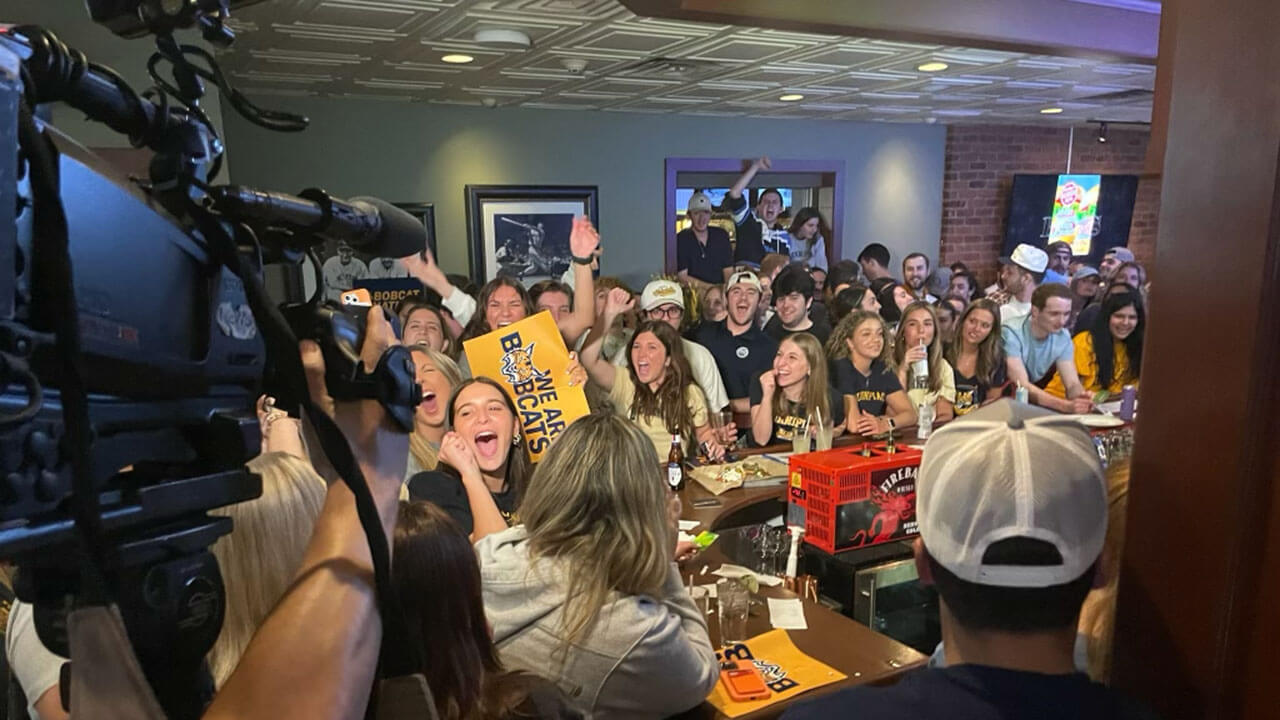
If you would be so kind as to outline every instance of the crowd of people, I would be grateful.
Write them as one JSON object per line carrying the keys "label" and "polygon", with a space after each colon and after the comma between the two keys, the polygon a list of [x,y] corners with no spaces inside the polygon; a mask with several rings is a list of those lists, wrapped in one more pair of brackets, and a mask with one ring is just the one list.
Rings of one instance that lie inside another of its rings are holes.
{"label": "crowd of people", "polygon": [[[725,203],[737,227],[736,242],[708,222],[714,208],[702,192],[688,201],[689,228],[679,234],[677,271],[635,290],[616,278],[598,276],[601,242],[588,220],[576,219],[571,236],[572,266],[563,278],[529,287],[502,275],[478,287],[442,271],[428,252],[402,262],[441,302],[409,300],[398,309],[399,335],[376,308],[370,313],[365,365],[393,342],[410,346],[422,394],[408,438],[396,438],[372,402],[327,403],[350,438],[375,495],[393,553],[393,581],[409,622],[402,642],[414,646],[440,718],[661,717],[689,709],[706,699],[720,672],[705,621],[682,584],[677,562],[691,551],[675,539],[680,506],[659,472],[674,437],[688,456],[714,462],[735,446],[788,443],[799,433],[826,423],[837,434],[877,435],[914,425],[922,412],[945,424],[935,438],[990,431],[992,448],[1025,442],[1005,431],[1030,423],[1046,429],[1037,442],[1081,443],[1079,433],[1053,413],[1082,413],[1139,381],[1145,325],[1146,274],[1123,246],[1109,250],[1097,269],[1076,261],[1068,246],[1019,244],[1001,263],[998,282],[984,289],[971,268],[912,251],[895,267],[884,244],[867,244],[855,259],[827,263],[826,222],[816,208],[799,209],[785,228],[781,193],[767,188],[750,209],[744,191],[768,160],[761,157],[730,189]],[[355,717],[364,711],[359,681],[371,684],[381,633],[350,491],[322,479],[304,423],[263,400],[259,406],[263,453],[250,465],[265,481],[262,498],[228,509],[236,529],[214,546],[227,584],[227,621],[208,660],[219,691],[209,716],[266,717],[282,704],[252,674],[284,666],[335,686],[287,708],[314,717]],[[1016,582],[986,582],[958,557],[957,540],[923,539],[921,567],[943,593],[944,641],[953,660],[982,663],[983,637],[1045,636],[1056,651],[1092,580],[1099,548],[1090,516],[1089,547],[1048,546],[1069,572],[1019,575]],[[585,386],[592,413],[570,424],[535,466],[515,403],[499,381],[471,373],[462,343],[543,311],[550,313],[571,353],[568,383]],[[30,608],[11,613],[6,650],[34,718],[65,718],[58,686],[62,660],[32,643]],[[985,683],[1016,696],[1017,652],[991,657],[1006,675],[980,672],[906,685],[891,697],[941,708],[962,683]],[[1106,697],[1052,653],[1052,661],[1030,669],[1068,679],[1036,681],[1046,697],[1080,696],[1073,709],[1101,707]],[[995,565],[1053,565],[1033,540],[982,560]],[[327,596],[341,625],[298,641],[299,618],[317,619]],[[927,453],[921,473],[920,517],[947,504],[924,480],[940,457]],[[1097,478],[1077,457],[1063,461],[1082,488]],[[829,717],[848,700],[796,712],[796,717]],[[1023,388],[1035,410],[1008,403],[986,408]],[[316,377],[319,350],[304,343],[303,362]],[[968,475],[973,495],[987,494],[977,465]],[[1106,513],[1103,504],[1075,503],[1075,513]],[[1019,604],[1044,601],[1055,611],[1032,613]],[[338,556],[352,565],[344,570],[318,570]],[[294,658],[281,657],[272,643],[292,644]],[[1029,692],[1018,696],[1024,710],[1035,705]]]}

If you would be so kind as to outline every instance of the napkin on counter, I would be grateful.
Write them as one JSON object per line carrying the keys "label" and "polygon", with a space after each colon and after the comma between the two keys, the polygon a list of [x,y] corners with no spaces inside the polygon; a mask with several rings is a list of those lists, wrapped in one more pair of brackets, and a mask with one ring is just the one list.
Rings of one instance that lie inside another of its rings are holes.
{"label": "napkin on counter", "polygon": [[777,629],[806,630],[807,626],[803,605],[799,598],[767,598],[772,626]]}
{"label": "napkin on counter", "polygon": [[772,575],[764,575],[754,572],[747,568],[741,566],[725,563],[711,573],[724,578],[738,578],[748,576],[755,576],[759,585],[769,587],[775,587],[782,584],[782,579]]}

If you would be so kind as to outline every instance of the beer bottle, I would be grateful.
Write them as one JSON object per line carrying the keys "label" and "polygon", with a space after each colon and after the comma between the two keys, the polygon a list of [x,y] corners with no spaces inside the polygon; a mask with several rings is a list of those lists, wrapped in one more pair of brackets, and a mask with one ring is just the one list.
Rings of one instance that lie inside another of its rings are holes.
{"label": "beer bottle", "polygon": [[685,471],[683,465],[684,458],[680,434],[673,434],[671,447],[669,452],[667,470],[667,480],[670,488],[675,492],[683,490],[685,486]]}

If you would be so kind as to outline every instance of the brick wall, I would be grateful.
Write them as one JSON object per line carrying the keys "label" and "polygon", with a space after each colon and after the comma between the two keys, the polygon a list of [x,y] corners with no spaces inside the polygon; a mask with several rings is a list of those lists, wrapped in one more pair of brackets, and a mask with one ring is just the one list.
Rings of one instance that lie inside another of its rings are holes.
{"label": "brick wall", "polygon": [[[940,250],[941,263],[964,262],[987,284],[994,281],[997,270],[996,260],[1002,243],[1013,175],[1020,173],[1065,173],[1069,139],[1069,129],[1052,127],[984,125],[952,125],[948,127],[943,195],[943,211]],[[1141,174],[1149,135],[1146,130],[1110,128],[1106,144],[1096,142],[1096,129],[1076,129],[1071,166],[1072,173]],[[1141,178],[1139,183],[1128,244],[1139,262],[1148,267],[1154,256],[1160,190],[1158,178]]]}

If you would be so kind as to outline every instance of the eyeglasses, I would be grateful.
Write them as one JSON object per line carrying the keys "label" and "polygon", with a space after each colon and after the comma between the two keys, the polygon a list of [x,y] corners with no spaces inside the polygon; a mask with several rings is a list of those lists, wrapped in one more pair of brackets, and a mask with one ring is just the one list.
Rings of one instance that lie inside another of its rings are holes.
{"label": "eyeglasses", "polygon": [[652,319],[660,319],[664,317],[671,319],[676,319],[681,317],[684,311],[681,307],[674,305],[669,305],[664,308],[662,307],[652,309],[648,311],[648,316]]}

